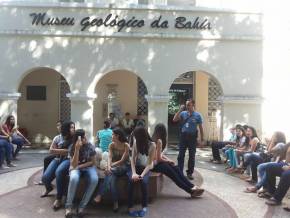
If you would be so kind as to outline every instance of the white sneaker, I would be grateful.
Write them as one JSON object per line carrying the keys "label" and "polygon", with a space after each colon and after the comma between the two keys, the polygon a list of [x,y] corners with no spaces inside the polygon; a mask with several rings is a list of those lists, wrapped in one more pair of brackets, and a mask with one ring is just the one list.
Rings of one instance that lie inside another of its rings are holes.
{"label": "white sneaker", "polygon": [[0,166],[0,170],[10,169],[9,168],[11,167],[5,166]]}

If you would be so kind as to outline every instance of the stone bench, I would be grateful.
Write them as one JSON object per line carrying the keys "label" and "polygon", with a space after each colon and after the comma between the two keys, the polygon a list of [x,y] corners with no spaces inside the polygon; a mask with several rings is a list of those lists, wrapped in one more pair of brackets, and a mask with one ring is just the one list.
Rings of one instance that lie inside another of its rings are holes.
{"label": "stone bench", "polygon": [[[149,184],[148,191],[148,195],[149,201],[151,201],[156,198],[161,191],[162,191],[163,185],[163,175],[160,173],[150,172]],[[127,202],[128,194],[128,177],[126,176],[121,176],[117,181],[117,188],[119,195],[119,202],[121,203],[125,203]],[[83,195],[86,184],[86,183],[85,179],[81,179],[80,182],[79,186],[77,191],[76,198],[80,200]],[[141,194],[140,185],[138,184],[134,189],[134,201],[137,202],[141,202]],[[99,181],[98,185],[93,196],[95,196],[99,188],[101,183],[103,183],[105,175],[103,170],[97,169],[98,173]],[[112,203],[111,193],[107,192],[102,198],[102,202],[106,204],[111,203]]]}

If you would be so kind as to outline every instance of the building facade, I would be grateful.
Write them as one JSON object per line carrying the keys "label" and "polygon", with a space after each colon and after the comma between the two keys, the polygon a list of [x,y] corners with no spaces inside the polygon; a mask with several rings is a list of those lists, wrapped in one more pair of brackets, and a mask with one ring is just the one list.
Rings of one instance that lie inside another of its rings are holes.
{"label": "building facade", "polygon": [[[19,125],[26,128],[34,142],[47,142],[55,133],[56,120],[69,118],[76,122],[77,127],[86,129],[89,136],[93,136],[96,131],[101,128],[104,119],[112,108],[121,116],[126,112],[130,112],[133,116],[142,115],[148,123],[150,133],[158,122],[168,123],[168,105],[170,101],[170,89],[179,83],[192,86],[192,95],[196,103],[196,109],[203,114],[208,138],[210,134],[212,115],[217,109],[220,113],[220,136],[226,135],[228,128],[238,123],[246,123],[254,126],[262,133],[261,113],[262,109],[263,45],[262,13],[258,11],[237,10],[199,7],[196,1],[185,1],[177,6],[177,1],[115,1],[109,4],[101,1],[68,2],[54,1],[0,2],[0,63],[0,115],[3,121],[8,114],[15,114]],[[191,83],[180,83],[181,75],[189,72],[193,75]]]}

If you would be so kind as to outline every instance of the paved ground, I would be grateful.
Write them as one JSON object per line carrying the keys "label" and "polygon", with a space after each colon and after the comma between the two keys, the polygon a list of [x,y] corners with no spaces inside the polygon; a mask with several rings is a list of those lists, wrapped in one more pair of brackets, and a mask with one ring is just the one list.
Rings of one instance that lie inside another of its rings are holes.
{"label": "paved ground", "polygon": [[[204,187],[207,191],[202,198],[193,200],[189,198],[186,193],[179,189],[170,181],[166,179],[164,188],[160,196],[149,207],[150,209],[148,217],[179,217],[211,218],[228,217],[254,218],[264,217],[268,218],[272,217],[279,218],[290,217],[290,214],[281,209],[281,207],[270,207],[266,206],[263,199],[259,199],[255,194],[250,194],[242,193],[247,184],[236,177],[225,174],[224,165],[215,165],[208,162],[210,154],[209,149],[198,149],[197,156],[197,168],[198,172],[195,176],[195,183]],[[40,180],[42,161],[46,151],[42,151],[26,150],[20,154],[20,161],[16,162],[18,166],[5,171],[0,171],[0,218],[29,217],[63,217],[64,209],[54,213],[51,207],[54,197],[44,199],[40,199],[39,196],[44,187],[33,185],[33,181]],[[89,206],[89,217],[126,217],[126,208],[124,205],[118,214],[111,213],[111,207],[105,206],[96,208]],[[172,159],[176,159],[177,150],[171,149],[167,153]],[[285,202],[290,201],[286,198]]]}

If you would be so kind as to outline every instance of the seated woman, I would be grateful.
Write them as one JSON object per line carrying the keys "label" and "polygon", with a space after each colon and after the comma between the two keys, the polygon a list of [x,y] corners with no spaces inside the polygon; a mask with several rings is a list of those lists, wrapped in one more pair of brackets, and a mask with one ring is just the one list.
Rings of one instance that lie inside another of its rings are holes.
{"label": "seated woman", "polygon": [[[144,127],[138,127],[133,130],[134,141],[132,150],[131,165],[127,172],[128,177],[129,181],[128,186],[128,206],[129,216],[134,217],[143,217],[147,214],[148,195],[149,173],[150,170],[153,169],[153,161],[155,157],[156,148],[155,143],[151,141],[150,137],[147,131]],[[137,211],[133,210],[133,189],[134,185],[139,182],[141,183],[142,199],[142,209]]]}
{"label": "seated woman", "polygon": [[[239,172],[243,173],[247,167],[249,165],[244,165],[244,162],[248,160],[248,158],[252,153],[256,151],[259,143],[260,142],[256,132],[255,128],[250,126],[247,126],[246,133],[246,139],[245,143],[246,147],[245,149],[236,149],[236,156],[238,160],[238,162],[241,157],[242,159],[238,168],[238,172]],[[246,176],[246,181],[252,182],[252,178],[249,178],[249,176]],[[243,176],[244,176],[243,174],[240,178],[244,179]],[[258,173],[254,174],[255,175]],[[246,167],[243,167],[244,166]]]}
{"label": "seated woman", "polygon": [[104,129],[98,131],[96,135],[97,137],[97,143],[100,148],[101,148],[102,152],[107,152],[108,150],[108,148],[112,141],[112,136],[113,132],[111,128],[110,130],[110,122],[109,120],[105,120],[104,123]]}
{"label": "seated woman", "polygon": [[212,148],[212,154],[213,158],[209,161],[212,161],[214,163],[222,163],[219,150],[220,149],[228,150],[227,147],[229,148],[230,147],[226,145],[235,145],[236,139],[237,138],[236,133],[236,128],[232,128],[230,129],[231,137],[230,136],[229,141],[226,141],[212,142],[211,146]]}
{"label": "seated woman", "polygon": [[162,173],[169,177],[176,185],[192,196],[190,197],[197,197],[203,194],[204,190],[204,189],[199,188],[190,182],[184,175],[180,170],[178,166],[175,165],[174,161],[173,161],[164,155],[163,152],[167,144],[167,132],[166,128],[164,124],[159,123],[155,127],[154,132],[152,138],[155,143],[156,143],[156,155],[155,160],[154,167],[151,171],[156,172]]}
{"label": "seated woman", "polygon": [[128,146],[126,135],[124,131],[116,127],[113,131],[112,142],[109,146],[109,153],[108,164],[107,168],[105,172],[106,176],[103,183],[100,188],[98,193],[95,199],[93,200],[98,204],[101,200],[102,195],[105,193],[105,189],[107,188],[111,190],[112,197],[114,205],[113,209],[115,213],[116,212],[118,211],[118,194],[116,184],[116,180],[121,176],[126,175],[127,170],[129,163],[129,144]]}
{"label": "seated woman", "polygon": [[[257,168],[259,177],[259,181],[254,186],[246,188],[245,192],[248,193],[252,193],[257,191],[264,186],[264,190],[260,192],[265,192],[266,190],[266,168],[285,159],[286,155],[287,149],[290,145],[290,143],[286,144],[286,138],[284,133],[280,132],[275,132],[271,138],[270,142],[267,145],[267,147],[265,153],[259,153],[259,154],[258,158],[257,156],[253,154],[253,157],[248,157],[253,159],[247,161],[252,161],[251,166],[251,168],[256,167],[257,163],[261,162],[258,166]],[[254,171],[255,174],[255,169],[252,169],[252,173]],[[273,162],[271,162],[271,158]]]}
{"label": "seated woman", "polygon": [[228,171],[229,173],[234,172],[236,171],[239,163],[239,161],[236,154],[236,150],[246,150],[247,148],[247,146],[245,144],[246,139],[245,132],[244,128],[241,126],[237,126],[236,131],[236,140],[234,145],[230,146],[228,150],[225,152],[227,157],[229,160],[229,164]]}
{"label": "seated woman", "polygon": [[19,152],[24,144],[30,145],[31,144],[28,139],[21,134],[18,129],[18,127],[15,127],[15,119],[13,115],[9,115],[6,120],[5,123],[2,127],[2,135],[9,137],[9,142],[17,145],[17,147],[13,153],[13,158],[16,159],[16,157]]}
{"label": "seated woman", "polygon": [[46,190],[40,197],[46,197],[53,190],[52,183],[53,179],[56,178],[57,194],[56,199],[53,205],[53,210],[58,210],[61,206],[61,201],[66,189],[65,185],[65,181],[67,174],[68,176],[69,170],[70,162],[68,158],[68,150],[72,143],[72,137],[75,131],[75,124],[72,122],[64,122],[61,127],[61,133],[54,138],[52,143],[50,147],[50,153],[56,156],[50,163],[44,172],[42,177],[42,181],[45,186]]}
{"label": "seated woman", "polygon": [[86,190],[80,203],[77,211],[79,217],[84,217],[84,210],[88,203],[91,197],[95,190],[98,183],[98,177],[95,165],[96,159],[96,155],[94,147],[91,143],[89,143],[85,135],[85,131],[81,129],[76,130],[73,138],[72,145],[69,152],[71,162],[70,171],[70,178],[67,197],[66,202],[66,206],[65,217],[73,217],[72,210],[73,202],[81,176],[83,176],[87,181]]}
{"label": "seated woman", "polygon": [[[266,200],[266,204],[274,206],[279,205],[283,202],[282,201],[286,194],[290,186],[290,148],[288,148],[285,162],[283,162],[277,163],[266,169],[266,175],[268,192],[272,196],[267,202]],[[280,181],[277,188],[276,187],[276,176],[280,176]],[[289,212],[290,208],[288,207],[283,208]]]}
{"label": "seated woman", "polygon": [[[3,169],[11,167],[15,167],[17,165],[15,165],[11,162],[13,153],[13,145],[8,141],[8,137],[3,135],[0,135],[0,170]],[[7,167],[5,167],[3,166],[4,158],[5,156],[6,160]],[[0,128],[1,130],[1,126]]]}

